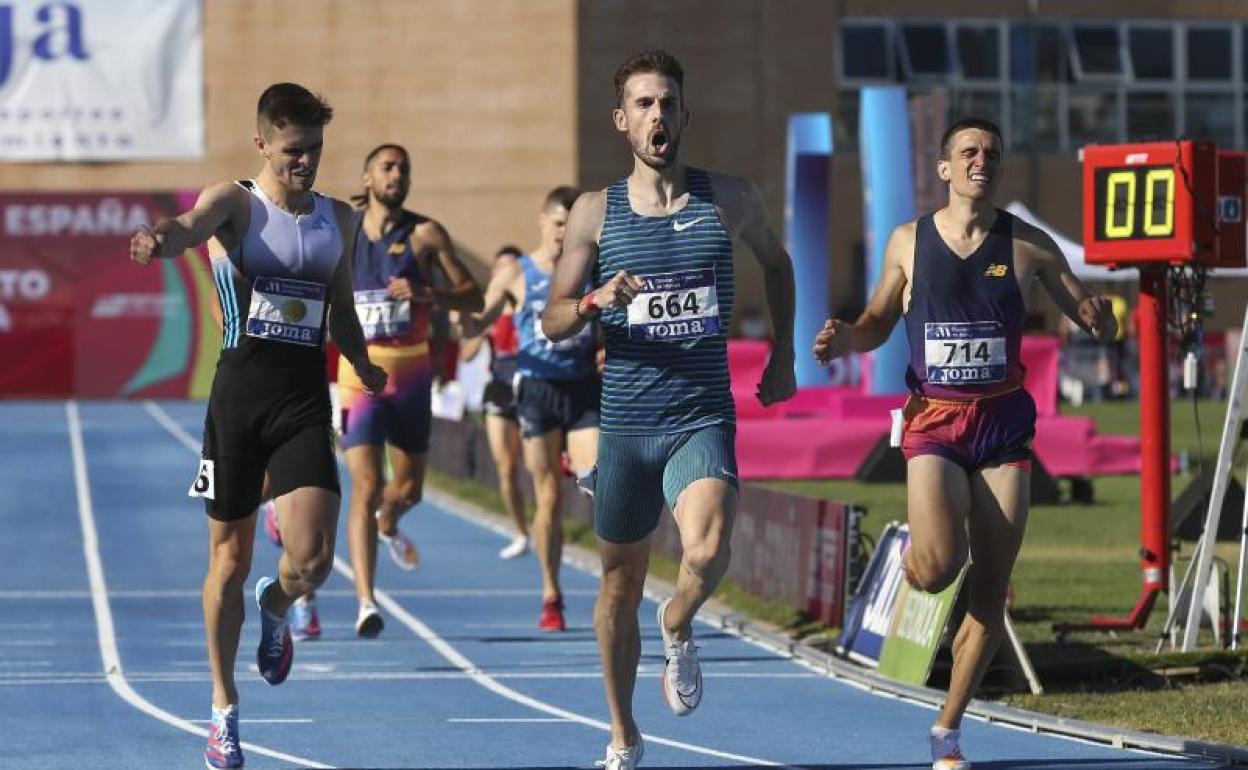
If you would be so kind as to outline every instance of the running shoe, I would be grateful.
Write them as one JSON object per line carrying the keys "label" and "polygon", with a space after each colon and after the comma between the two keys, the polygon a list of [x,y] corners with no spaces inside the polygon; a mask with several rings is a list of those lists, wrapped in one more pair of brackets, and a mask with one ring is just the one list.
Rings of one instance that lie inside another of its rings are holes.
{"label": "running shoe", "polygon": [[538,626],[540,630],[549,632],[562,631],[566,630],[566,625],[563,613],[563,601],[561,595],[557,595],[554,599],[544,600]]}
{"label": "running shoe", "polygon": [[296,641],[302,641],[320,638],[322,631],[315,599],[311,597],[299,597],[292,606],[291,629],[292,638]]}
{"label": "running shoe", "polygon": [[529,542],[526,536],[521,535],[515,537],[512,541],[499,552],[499,558],[505,560],[511,560],[522,556],[528,553],[529,549]]}
{"label": "running shoe", "polygon": [[[396,524],[393,534],[387,534],[378,529],[379,540],[386,546],[391,559],[399,568],[408,571],[413,571],[418,569],[420,565],[420,555],[416,544],[403,533]],[[380,510],[375,515],[380,516]]]}
{"label": "running shoe", "polygon": [[208,742],[204,754],[205,766],[211,770],[233,770],[244,766],[244,758],[240,743],[238,721],[238,705],[232,705],[223,710],[213,707],[211,711],[211,721],[208,732]]}
{"label": "running shoe", "polygon": [[277,514],[277,510],[274,501],[270,500],[261,504],[261,510],[264,532],[272,544],[277,547],[282,547],[282,539]]}
{"label": "running shoe", "polygon": [[257,582],[255,588],[255,598],[261,615],[261,631],[257,655],[258,670],[262,678],[270,685],[279,685],[286,679],[292,666],[294,646],[289,624],[286,617],[273,614],[264,608],[263,599],[265,592],[277,582],[274,578],[262,577]]}
{"label": "running shoe", "polygon": [[657,620],[661,634],[666,662],[661,680],[662,694],[669,707],[676,716],[684,716],[696,709],[702,697],[702,673],[692,635],[687,640],[678,640],[669,634],[664,622],[665,612],[671,601],[670,597],[660,603],[657,612]]}
{"label": "running shoe", "polygon": [[616,748],[609,745],[607,746],[605,759],[594,762],[595,766],[610,770],[635,770],[644,754],[644,741],[639,735],[637,743],[631,746]]}
{"label": "running shoe", "polygon": [[931,754],[933,761],[932,766],[933,770],[970,770],[973,765],[962,756],[959,744],[960,730],[944,730],[934,727],[929,735]]}
{"label": "running shoe", "polygon": [[375,605],[371,602],[366,601],[360,603],[356,624],[356,632],[359,637],[369,639],[376,638],[384,628],[384,619]]}

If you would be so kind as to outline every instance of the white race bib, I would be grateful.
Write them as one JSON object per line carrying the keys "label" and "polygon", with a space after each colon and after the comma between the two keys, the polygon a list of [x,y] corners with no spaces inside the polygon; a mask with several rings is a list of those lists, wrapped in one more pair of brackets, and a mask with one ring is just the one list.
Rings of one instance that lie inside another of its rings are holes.
{"label": "white race bib", "polygon": [[708,268],[648,276],[643,279],[643,287],[628,307],[627,315],[630,340],[685,340],[718,334],[721,330],[714,268]]}
{"label": "white race bib", "polygon": [[246,332],[249,336],[295,344],[318,347],[322,345],[326,288],[324,284],[293,279],[257,277],[253,285]]}
{"label": "white race bib", "polygon": [[189,497],[197,497],[215,500],[215,464],[213,460],[201,458],[196,477],[187,493]]}
{"label": "white race bib", "polygon": [[928,382],[942,385],[989,384],[1005,381],[1007,362],[1005,330],[1003,324],[997,321],[976,322],[925,323],[925,360]]}
{"label": "white race bib", "polygon": [[384,288],[375,290],[358,290],[354,292],[355,307],[366,341],[371,341],[402,336],[409,331],[411,323],[411,301],[392,299]]}

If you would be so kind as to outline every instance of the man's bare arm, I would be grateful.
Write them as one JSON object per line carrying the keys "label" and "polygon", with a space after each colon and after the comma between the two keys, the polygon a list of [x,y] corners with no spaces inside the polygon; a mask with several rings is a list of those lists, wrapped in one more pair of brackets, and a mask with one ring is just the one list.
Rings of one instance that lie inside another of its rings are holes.
{"label": "man's bare arm", "polygon": [[903,311],[903,302],[906,286],[905,261],[914,251],[915,227],[912,221],[894,229],[886,246],[883,268],[880,279],[865,309],[853,324],[830,318],[816,336],[813,352],[817,360],[824,363],[851,352],[865,352],[876,349],[887,340]]}
{"label": "man's bare arm", "polygon": [[516,301],[516,292],[523,273],[520,264],[517,260],[509,260],[497,269],[487,285],[484,295],[481,313],[463,313],[459,324],[461,332],[465,337],[475,337],[483,333],[502,313],[508,303]]}
{"label": "man's bare arm", "polygon": [[[598,238],[605,217],[606,195],[602,190],[580,195],[574,204],[567,221],[562,255],[558,261],[551,283],[547,304],[542,313],[542,330],[552,342],[575,336],[587,323],[590,317],[577,314],[577,303],[581,299],[585,284],[598,257]],[[598,303],[601,308],[606,303]]]}
{"label": "man's bare arm", "polygon": [[1018,222],[1016,233],[1036,265],[1036,273],[1043,286],[1063,313],[1094,337],[1102,341],[1112,340],[1117,332],[1117,324],[1112,312],[1112,306],[1107,298],[1092,293],[1073,272],[1060,248],[1049,234],[1038,228],[1026,223]]}
{"label": "man's bare arm", "polygon": [[149,264],[153,258],[168,258],[175,257],[187,249],[202,244],[228,224],[240,216],[244,192],[231,181],[214,185],[203,190],[192,208],[173,218],[161,219],[150,228],[143,228],[131,238],[131,258],[141,265]]}
{"label": "man's bare arm", "polygon": [[[459,259],[455,251],[453,243],[447,231],[438,222],[431,220],[417,227],[414,235],[436,255],[436,264],[446,278],[449,285],[445,287],[432,287],[432,291],[442,305],[448,309],[464,312],[475,312],[482,309],[482,291],[470,273]],[[420,253],[420,248],[414,248],[415,253]]]}

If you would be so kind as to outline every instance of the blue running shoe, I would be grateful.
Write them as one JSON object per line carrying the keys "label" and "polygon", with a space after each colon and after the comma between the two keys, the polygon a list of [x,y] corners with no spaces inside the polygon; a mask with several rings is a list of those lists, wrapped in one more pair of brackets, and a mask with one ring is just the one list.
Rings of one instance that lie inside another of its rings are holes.
{"label": "blue running shoe", "polygon": [[244,767],[244,758],[240,744],[237,705],[233,705],[224,710],[213,707],[207,746],[204,753],[206,767],[212,770],[233,770]]}
{"label": "blue running shoe", "polygon": [[294,646],[289,624],[285,616],[277,616],[266,610],[263,603],[263,597],[267,590],[277,581],[273,578],[263,577],[257,581],[255,588],[255,596],[261,617],[261,633],[258,647],[257,660],[260,675],[269,685],[277,685],[286,680],[292,666]]}

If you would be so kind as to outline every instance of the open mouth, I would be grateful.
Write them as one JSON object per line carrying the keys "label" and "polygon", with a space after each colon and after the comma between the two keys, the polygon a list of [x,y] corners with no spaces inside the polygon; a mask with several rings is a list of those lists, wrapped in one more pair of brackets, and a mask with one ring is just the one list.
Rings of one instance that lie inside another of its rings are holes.
{"label": "open mouth", "polygon": [[988,174],[977,172],[970,175],[970,181],[987,184],[991,181],[991,177]]}
{"label": "open mouth", "polygon": [[660,130],[654,133],[651,138],[650,143],[651,149],[654,154],[659,155],[666,154],[669,146],[669,142],[668,137],[665,131]]}

